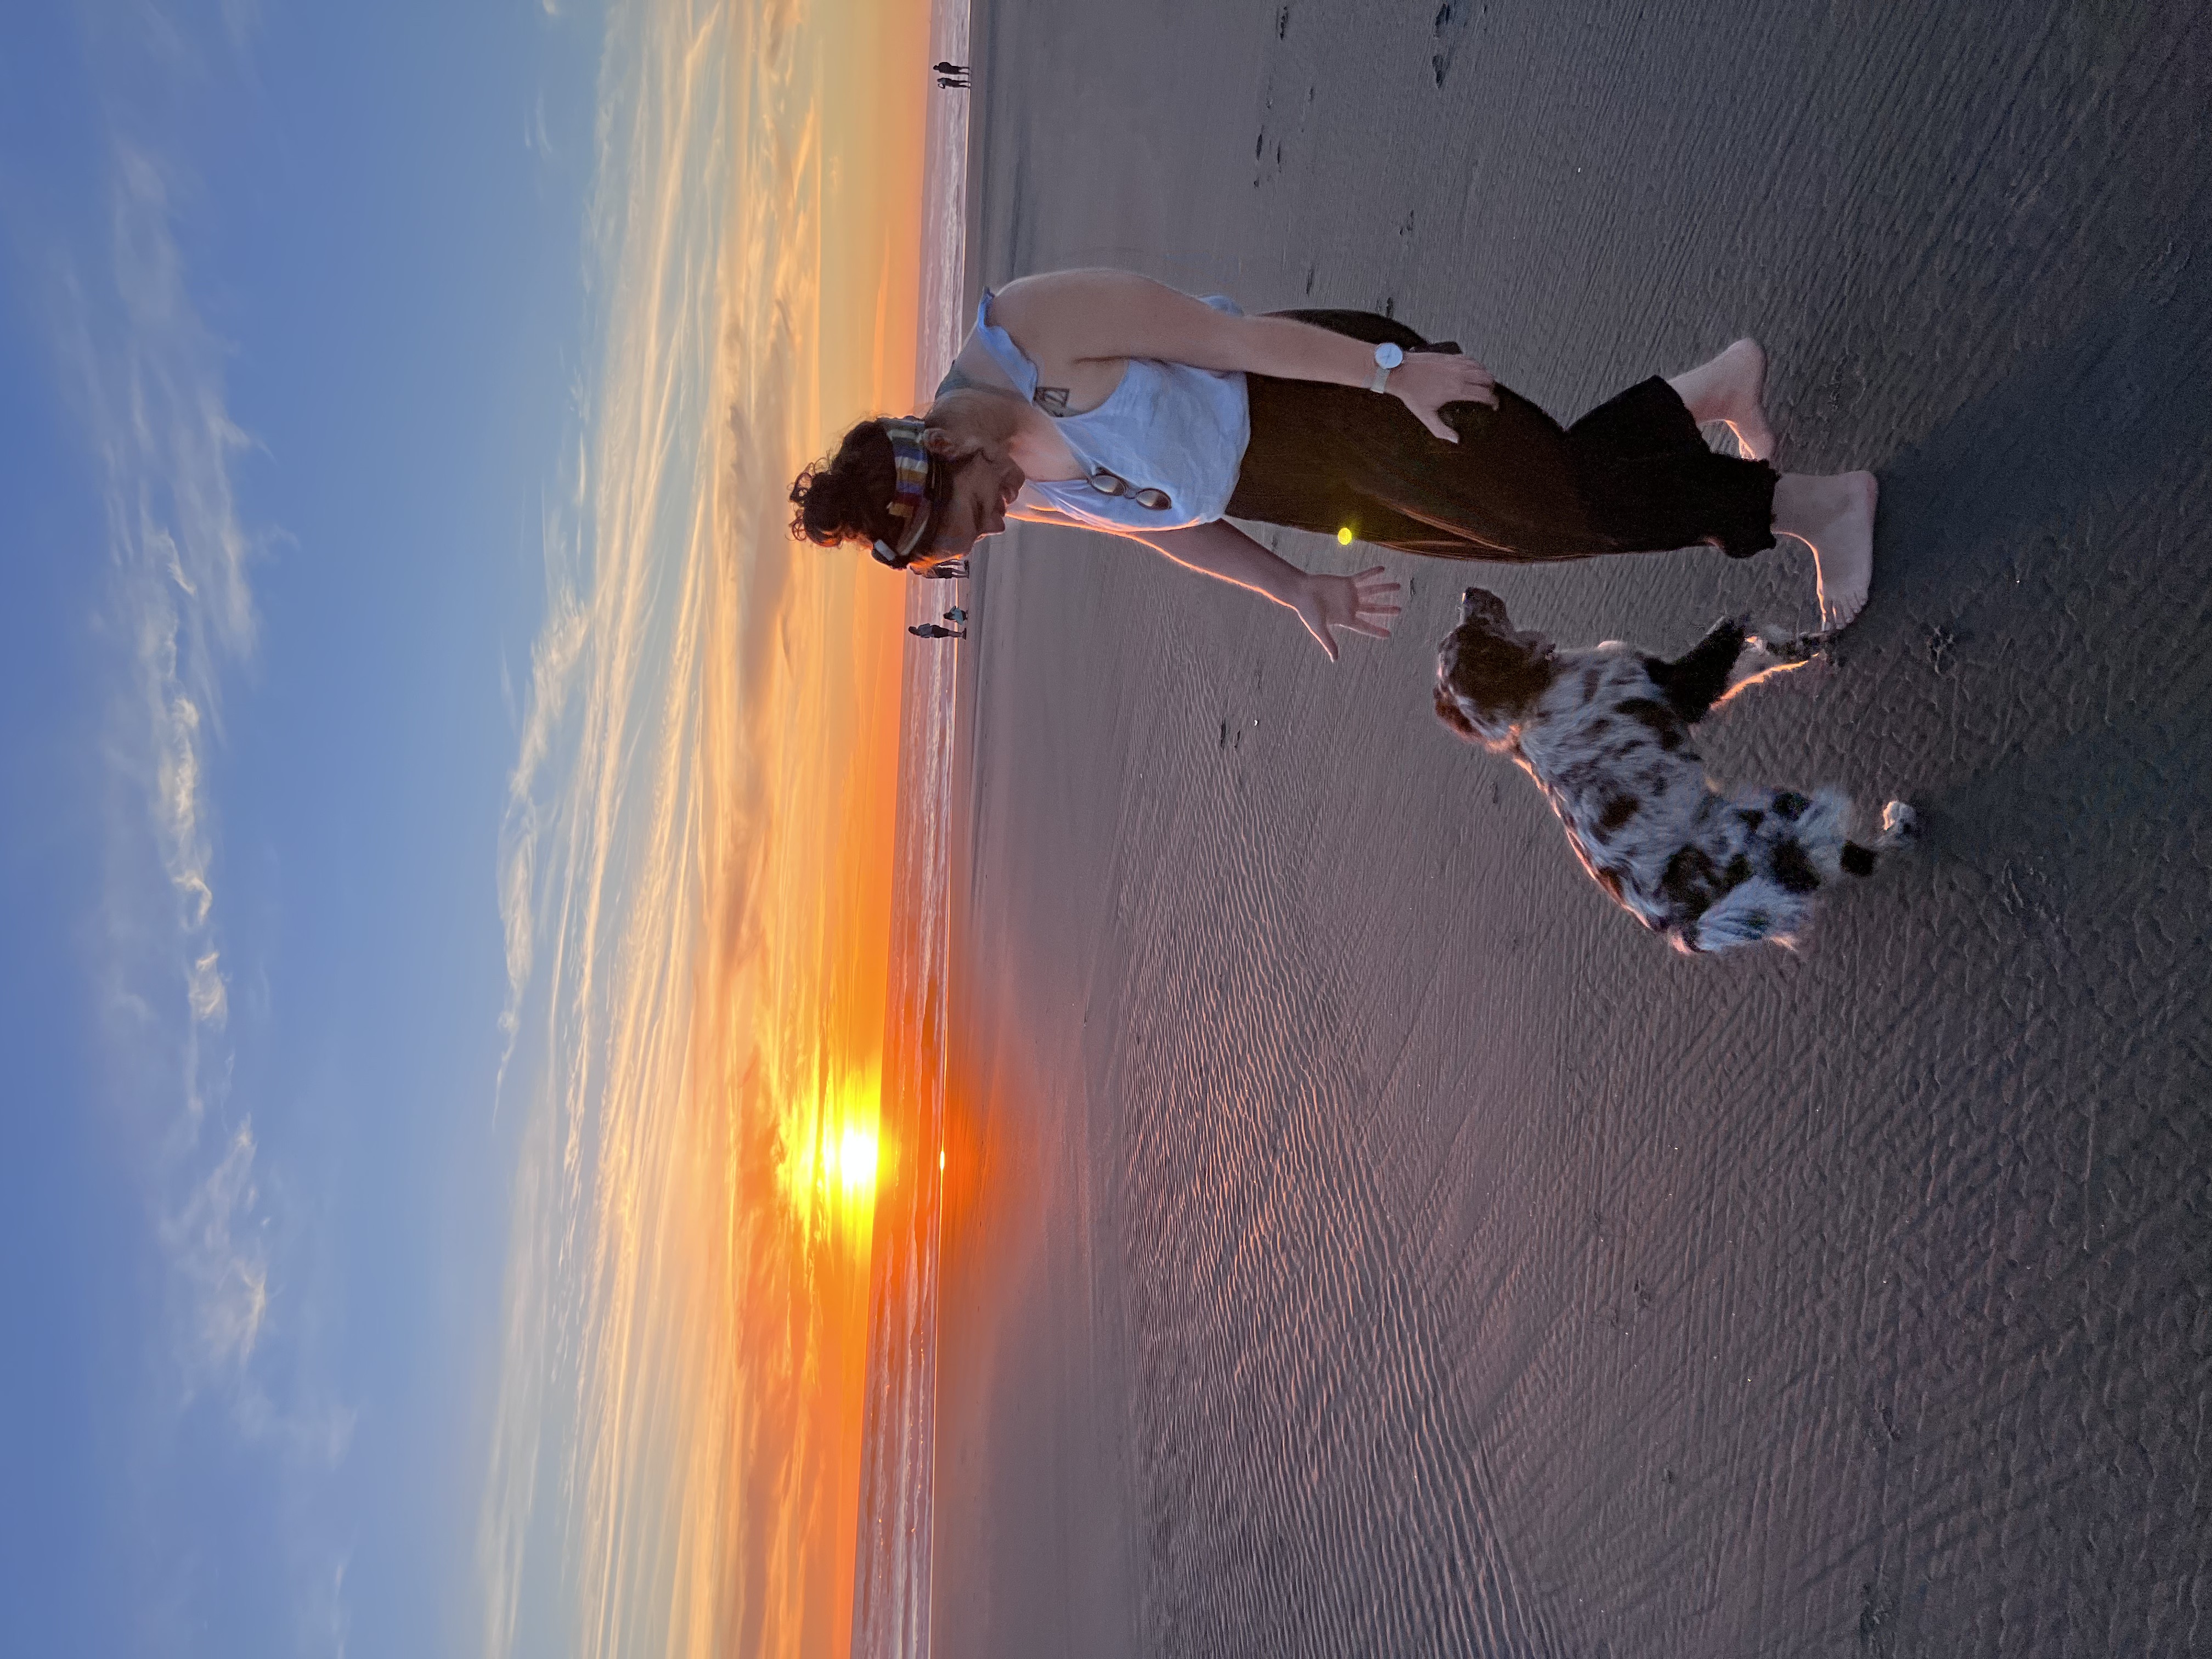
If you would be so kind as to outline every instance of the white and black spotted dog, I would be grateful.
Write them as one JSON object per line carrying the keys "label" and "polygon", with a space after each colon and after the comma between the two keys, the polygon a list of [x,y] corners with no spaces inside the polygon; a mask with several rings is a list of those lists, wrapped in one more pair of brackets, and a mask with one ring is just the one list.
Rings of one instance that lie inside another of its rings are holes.
{"label": "white and black spotted dog", "polygon": [[1689,729],[1739,685],[1806,654],[1796,646],[1769,644],[1737,621],[1722,621],[1687,654],[1668,662],[1614,641],[1588,649],[1559,649],[1541,635],[1513,629],[1502,600],[1473,586],[1462,593],[1460,624],[1440,647],[1436,712],[1466,739],[1511,756],[1545,792],[1583,866],[1620,906],[1686,952],[1710,951],[1764,940],[1794,945],[1809,924],[1818,890],[1842,874],[1870,875],[1879,852],[1909,845],[1917,828],[1912,809],[1899,800],[1885,806],[1881,831],[1867,845],[1853,840],[1855,809],[1842,790],[1759,790],[1724,795],[1709,781]]}

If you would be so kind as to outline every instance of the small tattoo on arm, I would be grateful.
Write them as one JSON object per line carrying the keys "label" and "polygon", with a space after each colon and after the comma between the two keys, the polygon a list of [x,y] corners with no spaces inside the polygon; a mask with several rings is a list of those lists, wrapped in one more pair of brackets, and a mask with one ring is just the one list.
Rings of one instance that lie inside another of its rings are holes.
{"label": "small tattoo on arm", "polygon": [[1049,416],[1063,418],[1066,414],[1070,393],[1068,388],[1039,385],[1033,394],[1033,401]]}

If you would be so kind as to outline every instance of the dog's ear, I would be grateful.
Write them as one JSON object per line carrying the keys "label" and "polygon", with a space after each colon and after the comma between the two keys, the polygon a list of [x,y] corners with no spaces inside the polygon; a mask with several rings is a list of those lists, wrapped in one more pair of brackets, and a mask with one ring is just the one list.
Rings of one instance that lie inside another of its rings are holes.
{"label": "dog's ear", "polygon": [[1472,743],[1480,743],[1484,740],[1448,688],[1439,684],[1435,691],[1434,704],[1436,714],[1441,721],[1464,739]]}
{"label": "dog's ear", "polygon": [[1531,709],[1553,684],[1557,673],[1548,649],[1539,649],[1489,630],[1479,618],[1462,626],[1448,641],[1440,664],[1440,681],[1458,701],[1462,714],[1475,726],[1480,740],[1494,744],[1504,740],[1504,729]]}

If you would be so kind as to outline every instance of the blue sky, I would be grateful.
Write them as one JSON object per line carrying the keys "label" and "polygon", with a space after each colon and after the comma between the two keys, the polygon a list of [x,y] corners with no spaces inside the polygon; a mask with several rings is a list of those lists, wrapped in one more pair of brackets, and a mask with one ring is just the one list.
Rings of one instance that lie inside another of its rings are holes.
{"label": "blue sky", "polygon": [[514,1148],[493,1106],[507,975],[496,884],[500,831],[544,586],[544,527],[593,329],[580,250],[602,20],[535,0],[391,0],[368,9],[283,0],[94,0],[15,9],[0,70],[0,524],[10,598],[0,612],[0,1024],[9,1153],[0,1172],[0,1585],[12,1651],[39,1656],[452,1652],[478,1643],[474,1559]]}

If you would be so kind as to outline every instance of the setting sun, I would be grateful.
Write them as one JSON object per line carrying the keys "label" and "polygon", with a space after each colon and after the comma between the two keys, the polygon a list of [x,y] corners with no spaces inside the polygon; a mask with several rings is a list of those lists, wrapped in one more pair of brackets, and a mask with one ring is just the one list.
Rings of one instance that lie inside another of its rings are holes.
{"label": "setting sun", "polygon": [[878,1191],[895,1162],[894,1149],[881,1133],[880,1072],[873,1066],[843,1077],[816,1098],[796,1104],[791,1114],[791,1153],[783,1164],[782,1182],[788,1202],[806,1231],[816,1236],[836,1233],[865,1257],[869,1243]]}
{"label": "setting sun", "polygon": [[825,1148],[825,1176],[841,1188],[848,1202],[872,1197],[876,1184],[878,1159],[878,1139],[875,1130],[854,1125],[847,1125],[834,1148]]}

